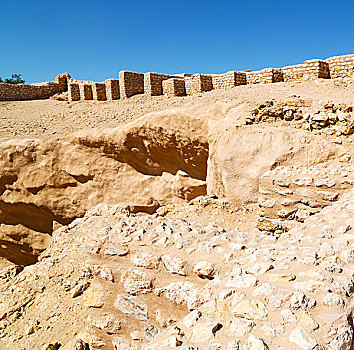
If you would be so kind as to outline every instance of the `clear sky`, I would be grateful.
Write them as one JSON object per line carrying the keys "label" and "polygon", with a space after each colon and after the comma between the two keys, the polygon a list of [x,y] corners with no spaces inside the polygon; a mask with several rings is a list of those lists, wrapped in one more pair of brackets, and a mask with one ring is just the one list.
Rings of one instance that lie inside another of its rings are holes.
{"label": "clear sky", "polygon": [[118,76],[118,72],[123,69],[143,72],[152,71],[167,73],[221,73],[230,70],[260,69],[300,63],[307,59],[328,57],[341,54],[354,53],[354,0],[331,1],[327,0],[284,0],[278,1],[256,0],[235,1],[181,0],[177,1],[109,0],[0,0],[0,77],[4,78],[20,72],[28,83],[50,80],[62,72],[69,72],[73,78],[100,81]]}

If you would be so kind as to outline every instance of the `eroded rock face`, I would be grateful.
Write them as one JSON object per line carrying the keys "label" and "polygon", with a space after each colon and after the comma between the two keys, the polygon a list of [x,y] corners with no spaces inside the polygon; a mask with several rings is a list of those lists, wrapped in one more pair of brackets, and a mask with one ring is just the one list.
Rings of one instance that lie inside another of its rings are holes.
{"label": "eroded rock face", "polygon": [[226,118],[214,126],[215,130],[211,133],[209,143],[209,154],[207,182],[207,189],[209,194],[214,194],[241,203],[256,202],[258,198],[258,178],[267,171],[279,165],[295,164],[299,166],[307,166],[326,161],[335,155],[341,154],[340,148],[318,136],[302,130],[296,130],[284,127],[262,127],[257,125],[238,127],[232,127],[231,121]]}
{"label": "eroded rock face", "polygon": [[133,210],[156,209],[160,204],[179,203],[207,193],[205,184],[208,149],[206,123],[197,116],[191,116],[187,113],[152,113],[120,129],[81,132],[68,138],[46,142],[38,140],[11,140],[0,145],[0,256],[16,264],[29,264],[36,260],[35,256],[48,245],[48,240],[54,228],[70,223],[73,219],[83,216],[86,210],[100,203],[118,203],[137,204]]}
{"label": "eroded rock face", "polygon": [[327,160],[331,156],[343,153],[340,145],[335,145],[306,131],[273,127],[266,128],[255,125],[246,126],[246,110],[242,106],[235,108],[223,105],[216,105],[209,109],[181,109],[149,114],[119,128],[114,129],[81,131],[65,138],[48,141],[32,140],[12,140],[0,144],[0,260],[1,265],[11,263],[27,265],[36,261],[36,257],[47,245],[53,229],[68,224],[77,217],[82,217],[87,210],[100,203],[125,203],[130,212],[144,211],[151,214],[161,205],[171,203],[181,203],[207,193],[213,194],[238,202],[257,201],[258,177],[274,166],[295,161],[300,165]]}

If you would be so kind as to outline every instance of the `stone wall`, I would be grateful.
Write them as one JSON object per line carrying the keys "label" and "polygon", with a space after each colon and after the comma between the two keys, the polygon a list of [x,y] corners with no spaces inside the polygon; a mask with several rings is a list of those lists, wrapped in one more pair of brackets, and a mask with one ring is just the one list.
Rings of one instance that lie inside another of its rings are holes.
{"label": "stone wall", "polygon": [[92,100],[93,98],[92,86],[89,84],[79,84],[80,95],[80,99],[83,100]]}
{"label": "stone wall", "polygon": [[323,78],[330,78],[329,64],[325,61],[319,60],[307,60],[303,64],[284,67],[282,69],[283,77],[284,81],[290,81],[305,80]]}
{"label": "stone wall", "polygon": [[[306,61],[301,64],[293,65],[280,68],[268,68],[257,71],[248,70],[243,72],[233,71],[216,75],[196,74],[192,75],[185,73],[172,76],[167,74],[149,72],[145,73],[126,71],[120,71],[119,79],[109,79],[102,83],[71,79],[68,72],[56,77],[55,81],[29,85],[23,84],[12,84],[0,83],[0,100],[18,100],[47,98],[53,95],[67,90],[69,84],[78,84],[70,86],[69,101],[86,100],[91,100],[89,84],[92,90],[92,99],[102,101],[107,100],[115,100],[121,98],[127,98],[137,94],[145,94],[149,96],[156,96],[164,94],[168,96],[180,96],[209,91],[213,89],[227,89],[238,85],[251,84],[284,82],[317,79],[341,78],[354,77],[354,54],[340,56],[336,56],[323,60],[315,59]],[[163,83],[172,77],[180,79],[164,83],[165,93],[163,87]]]}
{"label": "stone wall", "polygon": [[186,94],[185,87],[185,83],[184,79],[176,78],[171,78],[167,80],[164,80],[162,83],[163,90],[163,94],[169,97],[176,96],[185,96]]}
{"label": "stone wall", "polygon": [[283,76],[282,71],[281,69],[268,68],[258,71],[247,71],[246,74],[246,78],[247,84],[274,83],[283,81]]}
{"label": "stone wall", "polygon": [[144,94],[145,94],[149,96],[158,96],[163,94],[162,82],[168,79],[172,76],[169,75],[158,73],[149,72],[144,74]]}
{"label": "stone wall", "polygon": [[107,100],[116,100],[120,98],[119,81],[118,79],[108,79],[105,81],[106,89],[106,94]]}
{"label": "stone wall", "polygon": [[92,84],[92,88],[93,100],[102,101],[103,101],[107,100],[106,95],[106,84],[104,83],[93,82]]}
{"label": "stone wall", "polygon": [[143,94],[144,92],[144,73],[133,72],[129,71],[120,71],[119,73],[120,87],[120,97],[124,99],[132,96],[138,94]]}
{"label": "stone wall", "polygon": [[326,206],[337,200],[344,192],[353,187],[354,183],[354,166],[351,164],[344,164],[334,168],[329,169],[322,167],[285,167],[281,166],[267,172],[259,178],[259,188],[260,196],[258,200],[258,204],[263,212],[264,217],[268,218],[293,219],[300,221],[304,221],[307,217],[316,213]]}
{"label": "stone wall", "polygon": [[41,83],[31,84],[32,85],[24,84],[18,84],[0,83],[0,101],[23,100],[45,99],[50,97],[57,93],[59,93],[67,90],[67,82],[70,77],[69,73],[64,73],[58,76],[57,76],[55,80]]}
{"label": "stone wall", "polygon": [[218,75],[213,75],[212,78],[212,83],[213,89],[226,89],[231,88],[235,86],[242,85],[246,84],[246,73],[244,72],[232,71],[226,73]]}
{"label": "stone wall", "polygon": [[68,100],[71,101],[79,101],[80,99],[80,84],[71,82],[69,82],[68,87]]}
{"label": "stone wall", "polygon": [[212,82],[212,76],[210,75],[196,74],[188,78],[187,76],[185,79],[185,84],[186,94],[189,95],[196,93],[200,93],[205,92],[212,90],[213,87]]}
{"label": "stone wall", "polygon": [[333,78],[353,77],[354,75],[354,54],[349,54],[351,55],[334,56],[325,60],[329,65],[330,77]]}

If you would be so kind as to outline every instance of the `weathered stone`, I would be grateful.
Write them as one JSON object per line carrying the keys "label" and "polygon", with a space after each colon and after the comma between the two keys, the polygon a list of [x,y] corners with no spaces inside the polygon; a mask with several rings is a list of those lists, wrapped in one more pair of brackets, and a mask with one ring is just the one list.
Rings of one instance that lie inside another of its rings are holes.
{"label": "weathered stone", "polygon": [[290,342],[294,343],[302,349],[305,350],[310,350],[315,349],[318,345],[316,341],[312,338],[311,338],[306,330],[302,328],[296,328],[290,333],[289,340]]}
{"label": "weathered stone", "polygon": [[194,270],[194,271],[199,277],[204,278],[213,278],[215,274],[214,266],[215,265],[205,260],[202,261],[200,261],[195,265]]}
{"label": "weathered stone", "polygon": [[268,350],[269,348],[262,338],[260,338],[251,334],[252,335],[249,335],[247,343],[244,345],[242,349],[245,350]]}
{"label": "weathered stone", "polygon": [[252,275],[248,273],[243,269],[239,267],[235,266],[237,267],[234,267],[226,284],[227,287],[240,288],[248,288],[257,284],[257,279]]}
{"label": "weathered stone", "polygon": [[333,324],[327,336],[327,350],[348,350],[352,349],[353,335],[353,330],[346,320],[342,322]]}
{"label": "weathered stone", "polygon": [[121,321],[115,318],[114,315],[95,315],[91,317],[90,316],[89,321],[90,325],[98,328],[104,331],[109,334],[116,334],[121,328]]}
{"label": "weathered stone", "polygon": [[302,291],[298,290],[292,295],[292,297],[290,299],[290,305],[292,309],[296,310],[300,308],[306,310],[306,309],[314,307],[316,303],[316,300],[304,294]]}
{"label": "weathered stone", "polygon": [[121,281],[126,291],[130,294],[134,295],[140,293],[147,293],[151,291],[152,289],[152,284],[151,280],[147,278],[145,273],[138,270],[129,269],[128,271],[121,275]]}
{"label": "weathered stone", "polygon": [[255,324],[253,321],[243,317],[234,317],[231,322],[231,323],[228,327],[228,331],[230,332],[230,336],[236,337],[237,338],[245,336],[247,333],[251,332]]}
{"label": "weathered stone", "polygon": [[84,306],[98,308],[103,306],[104,302],[104,291],[102,286],[98,284],[94,284],[89,287],[89,288],[85,290],[83,294]]}
{"label": "weathered stone", "polygon": [[204,321],[199,321],[193,328],[191,337],[191,341],[194,343],[208,343],[214,338],[215,334],[222,326],[219,322],[211,320],[206,320]]}
{"label": "weathered stone", "polygon": [[126,315],[137,318],[138,319],[143,321],[147,320],[147,306],[144,304],[142,304],[135,302],[133,298],[121,295],[118,295],[114,304],[114,307]]}
{"label": "weathered stone", "polygon": [[74,298],[79,295],[83,293],[90,285],[90,282],[86,281],[81,281],[71,290],[71,294],[72,298]]}
{"label": "weathered stone", "polygon": [[161,260],[168,271],[174,273],[184,276],[186,275],[185,268],[185,264],[186,264],[181,258],[177,257],[171,257],[168,255],[163,255],[161,258]]}
{"label": "weathered stone", "polygon": [[143,267],[150,269],[154,269],[158,268],[159,262],[159,257],[158,257],[151,252],[141,252],[131,256],[131,260],[134,265],[136,266]]}
{"label": "weathered stone", "polygon": [[251,320],[261,320],[265,319],[268,315],[268,312],[266,306],[261,301],[257,300],[244,300],[239,303],[239,304],[235,306],[232,310],[235,316],[242,317],[244,317]]}

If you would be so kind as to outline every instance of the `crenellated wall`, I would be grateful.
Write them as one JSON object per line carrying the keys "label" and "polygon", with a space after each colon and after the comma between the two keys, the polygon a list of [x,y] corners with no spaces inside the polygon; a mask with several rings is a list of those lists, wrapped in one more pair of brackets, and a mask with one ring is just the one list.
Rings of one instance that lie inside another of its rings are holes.
{"label": "crenellated wall", "polygon": [[330,77],[333,78],[337,78],[354,77],[354,53],[349,55],[335,56],[324,60],[328,63],[329,67]]}
{"label": "crenellated wall", "polygon": [[149,96],[156,96],[161,95],[163,94],[162,83],[165,80],[169,79],[171,76],[169,75],[158,73],[149,72],[144,74],[144,94],[148,95]]}
{"label": "crenellated wall", "polygon": [[99,101],[123,99],[139,94],[150,96],[164,95],[169,96],[182,96],[205,92],[215,89],[228,89],[236,86],[248,84],[263,84],[320,79],[354,78],[354,54],[348,55],[336,56],[323,60],[315,59],[306,61],[301,64],[293,65],[280,68],[268,68],[257,71],[232,71],[222,74],[189,74],[185,73],[171,76],[167,74],[149,72],[143,73],[128,71],[119,71],[119,79],[108,79],[103,83],[71,79],[68,73],[61,74],[53,81],[29,85],[0,83],[0,100],[22,100],[47,98],[57,93],[68,91],[68,101],[91,100]]}
{"label": "crenellated wall", "polygon": [[267,68],[259,71],[247,71],[246,74],[246,78],[247,84],[258,84],[263,83],[261,84],[270,83],[274,83],[283,81],[283,74],[281,69]]}
{"label": "crenellated wall", "polygon": [[84,84],[79,84],[80,95],[80,99],[83,100],[92,100],[93,98],[92,86],[90,84],[86,84],[82,83]]}
{"label": "crenellated wall", "polygon": [[120,73],[119,71],[120,89],[120,98],[127,98],[137,94],[143,94],[144,92],[144,73],[133,72],[129,71],[121,71]]}
{"label": "crenellated wall", "polygon": [[176,96],[185,96],[186,94],[185,87],[185,83],[184,79],[178,78],[172,78],[170,79],[164,80],[162,83],[163,90],[163,94],[169,97]]}
{"label": "crenellated wall", "polygon": [[227,89],[236,86],[241,85],[245,85],[246,83],[246,73],[244,72],[232,71],[226,73],[212,76],[212,83],[213,89]]}
{"label": "crenellated wall", "polygon": [[119,83],[119,79],[108,79],[105,81],[106,89],[106,94],[107,100],[116,100],[120,98],[120,92]]}
{"label": "crenellated wall", "polygon": [[212,82],[212,76],[210,75],[196,74],[188,78],[187,76],[185,79],[185,85],[186,93],[187,95],[191,95],[196,93],[200,93],[204,92],[211,91],[213,87]]}
{"label": "crenellated wall", "polygon": [[319,60],[307,60],[303,64],[284,67],[281,69],[283,74],[283,81],[287,82],[288,81],[306,80],[322,78],[326,79],[330,78],[329,64],[325,61]]}

